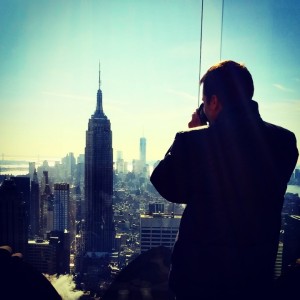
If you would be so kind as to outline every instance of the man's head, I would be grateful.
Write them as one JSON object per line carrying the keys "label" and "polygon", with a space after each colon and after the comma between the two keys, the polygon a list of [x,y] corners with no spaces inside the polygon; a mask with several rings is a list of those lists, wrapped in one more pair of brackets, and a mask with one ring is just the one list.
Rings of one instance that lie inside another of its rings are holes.
{"label": "man's head", "polygon": [[218,114],[223,109],[241,109],[248,105],[254,94],[254,86],[251,74],[244,65],[230,60],[226,60],[218,63],[209,68],[205,75],[201,78],[200,84],[203,84],[203,92],[204,110],[209,120],[214,121]]}

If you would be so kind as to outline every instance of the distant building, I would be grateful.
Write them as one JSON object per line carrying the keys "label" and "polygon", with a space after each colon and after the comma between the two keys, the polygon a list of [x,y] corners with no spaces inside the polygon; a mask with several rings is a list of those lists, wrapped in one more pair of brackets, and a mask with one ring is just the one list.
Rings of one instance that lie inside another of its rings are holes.
{"label": "distant building", "polygon": [[280,277],[281,276],[282,264],[282,259],[283,243],[281,242],[279,242],[278,248],[277,255],[274,268],[274,278],[276,279]]}
{"label": "distant building", "polygon": [[181,219],[181,215],[177,215],[158,213],[154,213],[150,214],[141,214],[140,219],[140,226],[141,248],[142,253],[154,247],[163,246],[171,249],[173,246],[176,238],[180,223]]}
{"label": "distant building", "polygon": [[149,203],[149,214],[158,213],[164,213],[164,203]]}
{"label": "distant building", "polygon": [[33,238],[36,236],[40,236],[40,189],[36,170],[34,170],[34,171],[31,182],[30,204],[29,217],[29,233],[31,238]]}
{"label": "distant building", "polygon": [[66,231],[62,232],[63,231],[51,231],[49,234],[48,239],[51,245],[55,246],[56,253],[55,266],[55,270],[56,274],[69,274],[70,270],[70,233]]}
{"label": "distant building", "polygon": [[26,255],[27,251],[28,229],[28,208],[30,185],[29,177],[12,177],[9,179],[5,179],[0,186],[0,245],[10,245],[15,252],[20,252]]}
{"label": "distant building", "polygon": [[295,178],[297,183],[300,184],[300,169],[295,169],[294,174]]}
{"label": "distant building", "polygon": [[35,162],[29,162],[29,175],[31,180],[33,180],[34,172],[36,172],[36,169]]}
{"label": "distant building", "polygon": [[[284,202],[282,210],[282,215],[284,219],[285,216],[286,215],[300,215],[300,198],[298,194],[297,193],[293,193],[287,192],[284,197]],[[286,220],[282,220],[284,221]]]}
{"label": "distant building", "polygon": [[46,234],[46,233],[52,231],[53,229],[53,214],[54,196],[52,192],[50,187],[48,175],[48,171],[43,171],[42,187],[42,191],[40,205],[40,212],[41,220],[40,218],[41,233],[44,238]]}
{"label": "distant building", "polygon": [[39,239],[37,240],[29,240],[28,243],[28,252],[26,258],[27,261],[40,272],[51,275],[56,274],[56,249],[55,245],[51,244],[48,240]]}
{"label": "distant building", "polygon": [[124,163],[123,155],[122,151],[117,151],[117,155],[116,168],[116,173],[118,174],[123,173],[127,173],[127,166],[125,162]]}
{"label": "distant building", "polygon": [[52,231],[47,234],[48,235],[46,240],[41,239],[31,240],[28,241],[28,252],[26,257],[26,261],[36,268],[40,272],[51,275],[58,274],[68,274],[70,270],[70,242],[69,233],[66,233],[58,231]]}
{"label": "distant building", "polygon": [[30,195],[30,180],[29,176],[26,176],[22,175],[20,176],[11,176],[10,179],[11,179],[16,183],[17,191],[22,194],[23,201],[25,202],[26,211],[27,217],[27,229],[28,227],[28,219],[29,213]]}
{"label": "distant building", "polygon": [[146,139],[145,137],[141,137],[140,140],[140,144],[139,151],[140,155],[139,160],[133,160],[132,165],[133,174],[134,173],[138,174],[141,176],[146,178],[149,177],[149,167],[146,162]]}
{"label": "distant building", "polygon": [[112,205],[113,185],[113,161],[112,134],[110,121],[104,113],[102,105],[102,92],[100,88],[100,69],[99,72],[99,88],[97,94],[97,104],[95,112],[89,120],[88,127],[86,134],[85,161],[85,192],[86,214],[85,243],[86,252],[112,252],[114,234],[113,215]]}
{"label": "distant building", "polygon": [[74,179],[75,173],[76,164],[76,160],[73,153],[71,152],[67,154],[66,157],[62,158],[62,163],[64,171],[64,176],[63,176],[68,183],[72,183]]}
{"label": "distant building", "polygon": [[289,265],[291,265],[295,264],[297,259],[300,259],[300,215],[286,215],[285,220],[283,239],[282,263],[282,272],[286,271]]}
{"label": "distant building", "polygon": [[75,185],[79,187],[79,188],[83,190],[84,188],[84,161],[78,161],[77,165],[76,163],[75,181]]}
{"label": "distant building", "polygon": [[144,165],[145,167],[146,163],[146,139],[145,137],[141,137],[140,140],[140,160],[143,166]]}
{"label": "distant building", "polygon": [[53,230],[60,231],[64,232],[66,230],[70,230],[69,222],[70,218],[70,193],[69,184],[67,183],[57,183],[55,184],[54,185],[54,200],[53,221],[54,221]]}

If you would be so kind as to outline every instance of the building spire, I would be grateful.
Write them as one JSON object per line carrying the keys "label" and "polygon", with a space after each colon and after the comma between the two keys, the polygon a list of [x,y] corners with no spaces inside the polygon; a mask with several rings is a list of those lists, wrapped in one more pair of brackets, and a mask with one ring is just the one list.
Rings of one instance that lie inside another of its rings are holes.
{"label": "building spire", "polygon": [[102,100],[101,82],[101,76],[100,63],[100,59],[99,62],[99,71],[98,86],[99,84],[97,95],[97,103],[96,110],[93,116],[95,118],[106,118],[106,117],[103,111]]}
{"label": "building spire", "polygon": [[99,62],[99,91],[101,87],[101,74],[100,63],[100,59]]}

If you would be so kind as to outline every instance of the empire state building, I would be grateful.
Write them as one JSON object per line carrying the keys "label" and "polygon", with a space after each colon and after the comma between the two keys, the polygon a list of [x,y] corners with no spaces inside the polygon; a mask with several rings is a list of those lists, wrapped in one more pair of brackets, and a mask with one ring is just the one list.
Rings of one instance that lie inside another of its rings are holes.
{"label": "empire state building", "polygon": [[102,92],[100,88],[100,67],[99,70],[99,88],[97,94],[97,104],[95,112],[89,120],[88,127],[86,134],[85,161],[85,193],[86,213],[85,248],[85,252],[112,252],[114,230],[113,221],[112,196],[113,192],[113,161],[112,134],[110,121],[104,113],[102,105]]}

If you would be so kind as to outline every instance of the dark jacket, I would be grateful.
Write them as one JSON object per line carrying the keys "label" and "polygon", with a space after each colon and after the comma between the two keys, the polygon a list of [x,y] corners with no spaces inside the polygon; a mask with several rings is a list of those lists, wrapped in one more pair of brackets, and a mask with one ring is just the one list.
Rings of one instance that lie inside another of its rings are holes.
{"label": "dark jacket", "polygon": [[246,283],[271,278],[277,251],[281,219],[281,211],[288,182],[297,162],[298,154],[295,135],[286,129],[263,121],[259,115],[257,103],[253,101],[246,111],[222,111],[215,122],[210,126],[177,133],[173,144],[151,175],[151,181],[159,193],[168,201],[186,204],[180,226],[178,239],[174,245],[170,278],[170,285],[176,290],[195,286],[211,290],[216,285],[231,285],[233,289]]}

